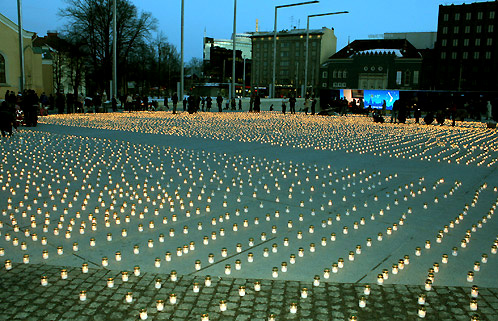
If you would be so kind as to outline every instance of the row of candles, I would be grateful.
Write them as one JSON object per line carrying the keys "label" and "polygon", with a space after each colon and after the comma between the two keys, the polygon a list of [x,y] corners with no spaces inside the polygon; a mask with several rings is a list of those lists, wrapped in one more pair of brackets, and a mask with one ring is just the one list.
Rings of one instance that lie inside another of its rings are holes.
{"label": "row of candles", "polygon": [[[496,160],[495,154],[496,148],[496,131],[476,129],[472,122],[468,128],[460,128],[470,123],[460,123],[458,128],[425,126],[390,126],[373,124],[369,118],[349,118],[345,123],[343,119],[318,117],[310,124],[306,118],[294,117],[284,117],[270,113],[255,115],[243,113],[203,114],[190,118],[161,113],[153,117],[149,115],[96,115],[85,119],[72,115],[59,115],[41,119],[42,122],[64,125],[109,129],[128,130],[135,132],[175,135],[186,137],[196,136],[218,140],[238,140],[242,142],[251,142],[255,141],[276,146],[288,146],[327,150],[344,150],[348,152],[377,154],[405,158],[412,158],[424,160],[441,160],[446,157],[447,161],[458,159],[460,163],[473,164],[471,163],[492,165]],[[477,141],[490,147],[485,149],[474,148]],[[285,133],[269,136],[268,131],[281,133],[281,128],[286,128]],[[304,125],[309,126],[303,130]],[[448,152],[451,156],[448,160]]]}

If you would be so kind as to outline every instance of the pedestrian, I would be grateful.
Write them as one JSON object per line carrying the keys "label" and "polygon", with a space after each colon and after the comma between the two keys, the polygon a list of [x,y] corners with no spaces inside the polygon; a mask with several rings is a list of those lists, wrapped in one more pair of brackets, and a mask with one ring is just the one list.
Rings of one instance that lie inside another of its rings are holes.
{"label": "pedestrian", "polygon": [[311,115],[315,115],[315,111],[317,102],[317,100],[314,96],[312,99],[311,97]]}
{"label": "pedestrian", "polygon": [[288,102],[288,100],[286,96],[284,95],[282,99],[282,112],[285,116],[286,109],[286,106]]}
{"label": "pedestrian", "polygon": [[187,97],[184,97],[183,102],[183,111],[185,112],[187,110],[187,106],[188,102]]}
{"label": "pedestrian", "polygon": [[208,112],[210,112],[210,111],[212,104],[212,99],[209,95],[206,99],[206,107]]}
{"label": "pedestrian", "polygon": [[488,100],[487,103],[487,107],[486,105],[487,111],[487,120],[491,120],[492,118],[492,106],[491,101]]}
{"label": "pedestrian", "polygon": [[205,97],[201,97],[201,111],[204,112],[205,104],[206,100]]}
{"label": "pedestrian", "polygon": [[236,101],[235,97],[232,97],[231,102],[231,110],[234,110],[232,111],[236,110]]}
{"label": "pedestrian", "polygon": [[380,115],[384,116],[386,115],[387,105],[386,100],[383,100],[382,107],[382,114]]}
{"label": "pedestrian", "polygon": [[175,92],[172,97],[173,110],[173,114],[176,114],[178,100],[178,96],[176,92]]}
{"label": "pedestrian", "polygon": [[222,112],[222,108],[223,98],[222,99],[221,94],[218,94],[217,98],[216,99],[217,104],[219,112]]}
{"label": "pedestrian", "polygon": [[457,107],[455,103],[453,102],[451,102],[450,107],[450,111],[452,122],[452,126],[455,126],[456,120]]}
{"label": "pedestrian", "polygon": [[289,100],[290,112],[291,114],[295,114],[295,110],[296,100],[295,95],[291,95],[290,99]]}
{"label": "pedestrian", "polygon": [[260,108],[261,102],[259,94],[256,94],[256,96],[254,100],[254,112],[258,112],[258,113],[260,112]]}
{"label": "pedestrian", "polygon": [[241,98],[239,98],[238,105],[239,109],[238,107],[239,111],[242,111],[242,102]]}
{"label": "pedestrian", "polygon": [[398,98],[393,104],[392,110],[391,113],[391,121],[389,122],[394,123],[392,122],[396,123],[397,122],[398,112],[400,108],[400,102]]}
{"label": "pedestrian", "polygon": [[15,121],[13,112],[7,101],[6,100],[1,103],[0,108],[0,127],[1,133],[3,137],[10,136],[12,136],[12,126],[14,121]]}
{"label": "pedestrian", "polygon": [[250,100],[249,108],[249,112],[252,112],[253,110],[254,98],[255,100],[254,95],[255,94],[251,93]]}
{"label": "pedestrian", "polygon": [[112,110],[113,112],[117,112],[117,101],[115,96],[113,96],[112,99]]}

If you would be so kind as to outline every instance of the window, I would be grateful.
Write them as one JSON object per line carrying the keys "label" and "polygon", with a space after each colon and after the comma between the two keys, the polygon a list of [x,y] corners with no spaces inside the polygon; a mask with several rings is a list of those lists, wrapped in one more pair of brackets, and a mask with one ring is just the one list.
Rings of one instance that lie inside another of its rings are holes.
{"label": "window", "polygon": [[474,52],[474,59],[479,59],[479,52]]}
{"label": "window", "polygon": [[494,25],[489,25],[488,28],[488,32],[492,33],[494,30]]}
{"label": "window", "polygon": [[455,59],[453,60],[457,59],[457,52],[452,52],[452,59]]}
{"label": "window", "polygon": [[457,34],[458,32],[459,34],[459,26],[454,26],[453,33]]}
{"label": "window", "polygon": [[289,42],[281,42],[281,48],[288,48],[289,46]]}
{"label": "window", "polygon": [[469,39],[464,39],[464,46],[468,46],[469,44]]}
{"label": "window", "polygon": [[286,51],[282,51],[281,53],[281,57],[288,57],[289,56],[288,53],[290,52]]}
{"label": "window", "polygon": [[289,65],[289,61],[281,61],[280,64],[281,67],[288,67]]}
{"label": "window", "polygon": [[443,19],[444,21],[448,21],[449,17],[449,14],[444,14]]}
{"label": "window", "polygon": [[442,39],[442,43],[441,43],[443,47],[447,45],[447,39]]}
{"label": "window", "polygon": [[327,87],[327,83],[325,81],[323,84],[322,82],[322,87],[325,88]]}
{"label": "window", "polygon": [[489,52],[486,52],[485,57],[487,59],[491,59],[491,52],[487,51]]}
{"label": "window", "polygon": [[466,20],[471,20],[471,16],[472,16],[470,12],[469,12],[467,13],[466,14]]}
{"label": "window", "polygon": [[300,51],[298,50],[295,51],[295,56],[298,57],[301,55]]}
{"label": "window", "polygon": [[345,69],[343,72],[343,78],[347,78],[347,72]]}
{"label": "window", "polygon": [[396,74],[396,83],[397,85],[401,85],[402,71],[397,71]]}
{"label": "window", "polygon": [[470,26],[466,26],[465,28],[465,32],[466,34],[470,33]]}
{"label": "window", "polygon": [[455,13],[455,17],[454,15],[455,21],[459,21],[460,19],[460,13]]}
{"label": "window", "polygon": [[478,39],[475,39],[475,46],[480,46],[480,38],[476,38]]}
{"label": "window", "polygon": [[325,79],[328,77],[328,72],[326,71],[325,70],[322,74],[322,78],[326,78]]}
{"label": "window", "polygon": [[6,83],[6,65],[4,56],[1,53],[0,56],[0,84],[2,83]]}
{"label": "window", "polygon": [[483,18],[483,12],[478,12],[477,20],[478,18],[478,20],[482,20]]}
{"label": "window", "polygon": [[468,52],[463,52],[462,57],[464,59],[468,59]]}
{"label": "window", "polygon": [[492,38],[487,38],[487,45],[490,46],[492,45]]}
{"label": "window", "polygon": [[418,71],[414,71],[413,74],[413,84],[418,84],[419,82],[419,71],[417,70]]}
{"label": "window", "polygon": [[453,46],[458,46],[458,39],[453,39]]}
{"label": "window", "polygon": [[342,78],[342,72],[340,69],[338,72],[338,76],[336,77],[341,78]]}
{"label": "window", "polygon": [[337,71],[335,70],[333,70],[333,74],[332,78],[337,78]]}
{"label": "window", "polygon": [[289,75],[289,71],[286,69],[281,69],[280,71],[280,75],[283,76],[287,76]]}
{"label": "window", "polygon": [[489,13],[489,17],[490,19],[494,19],[495,17],[495,11],[490,11]]}
{"label": "window", "polygon": [[448,32],[448,27],[443,27],[443,34],[447,34]]}
{"label": "window", "polygon": [[479,24],[476,28],[476,33],[481,33],[482,31],[482,26],[480,25]]}
{"label": "window", "polygon": [[317,46],[317,42],[312,42],[312,47],[316,47]]}
{"label": "window", "polygon": [[446,59],[446,52],[441,52],[441,59]]}
{"label": "window", "polygon": [[408,69],[406,72],[405,70],[404,77],[404,84],[407,85],[411,83],[411,73]]}

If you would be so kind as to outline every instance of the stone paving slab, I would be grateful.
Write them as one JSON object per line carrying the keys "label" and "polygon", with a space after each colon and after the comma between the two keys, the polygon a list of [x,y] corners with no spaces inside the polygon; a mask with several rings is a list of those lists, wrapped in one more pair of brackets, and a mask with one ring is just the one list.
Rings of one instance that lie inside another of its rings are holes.
{"label": "stone paving slab", "polygon": [[[202,314],[209,313],[209,320],[267,320],[273,312],[278,320],[346,320],[354,314],[360,320],[418,320],[418,296],[423,293],[426,297],[426,320],[470,320],[472,316],[478,314],[481,320],[495,320],[498,313],[498,288],[479,288],[478,311],[470,311],[470,287],[436,287],[427,292],[422,286],[386,285],[369,284],[371,288],[370,296],[364,294],[365,284],[335,283],[322,282],[317,287],[305,282],[281,281],[262,282],[261,291],[254,291],[254,279],[214,278],[210,287],[205,286],[203,277],[182,276],[175,282],[169,281],[169,275],[146,273],[138,277],[132,275],[126,283],[121,280],[119,271],[92,269],[87,273],[82,273],[80,269],[68,268],[68,279],[61,280],[60,271],[65,267],[35,264],[14,264],[11,270],[0,269],[0,320],[137,320],[141,309],[147,309],[149,320],[200,320]],[[165,300],[164,311],[157,311],[156,300]],[[115,276],[114,288],[108,288],[106,283],[109,276]],[[220,299],[227,301],[227,311],[221,312],[219,306]],[[162,287],[158,290],[151,281],[162,278]],[[87,301],[80,301],[79,296],[81,290],[87,291]],[[125,303],[125,297],[128,292],[133,292],[133,302]],[[178,299],[176,304],[169,303],[170,293],[175,293]],[[40,280],[41,276],[48,276],[48,286],[42,286]],[[289,306],[297,303],[297,314],[289,313]],[[308,288],[308,298],[301,298],[301,288]],[[201,290],[197,293],[192,292],[194,282],[199,283]],[[360,297],[366,297],[366,307],[359,308]],[[245,286],[246,294],[242,298],[238,292],[241,285]]]}

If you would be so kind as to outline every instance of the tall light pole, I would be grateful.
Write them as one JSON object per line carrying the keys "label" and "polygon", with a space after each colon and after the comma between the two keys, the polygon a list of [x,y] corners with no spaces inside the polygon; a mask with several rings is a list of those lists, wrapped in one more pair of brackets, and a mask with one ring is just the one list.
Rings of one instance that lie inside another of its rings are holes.
{"label": "tall light pole", "polygon": [[232,81],[231,98],[235,98],[235,92],[236,63],[235,58],[236,60],[236,14],[237,0],[234,0],[234,8],[233,29],[233,44],[232,48],[233,53],[232,58]]}
{"label": "tall light pole", "polygon": [[119,0],[114,0],[113,3],[113,60],[112,85],[111,102],[113,97],[117,98],[117,1]]}
{"label": "tall light pole", "polygon": [[275,6],[274,30],[273,51],[273,67],[272,88],[272,93],[271,98],[275,98],[275,93],[276,71],[276,49],[277,27],[277,9],[281,8],[297,6],[310,4],[319,3],[319,1],[317,0],[315,1],[310,1],[292,4],[285,5]]}
{"label": "tall light pole", "polygon": [[302,96],[305,97],[307,90],[308,69],[309,47],[309,22],[310,18],[315,17],[332,15],[350,13],[347,11],[340,11],[342,12],[338,12],[326,13],[320,14],[308,15],[307,19],[306,40],[305,61],[305,70],[304,89],[304,93],[302,93]]}
{"label": "tall light pole", "polygon": [[17,0],[18,10],[18,23],[19,43],[20,65],[20,83],[19,87],[21,93],[24,89],[24,80],[25,76],[24,59],[23,37],[22,18],[22,5],[21,0]]}
{"label": "tall light pole", "polygon": [[180,93],[179,102],[183,101],[184,95],[184,0],[182,0],[181,5],[181,65],[180,76],[181,78],[180,83],[181,81],[180,88]]}

